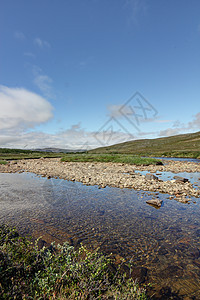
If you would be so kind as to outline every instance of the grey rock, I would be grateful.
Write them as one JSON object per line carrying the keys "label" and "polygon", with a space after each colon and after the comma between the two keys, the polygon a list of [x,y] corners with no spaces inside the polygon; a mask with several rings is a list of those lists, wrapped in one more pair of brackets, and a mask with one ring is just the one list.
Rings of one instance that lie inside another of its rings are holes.
{"label": "grey rock", "polygon": [[161,207],[163,201],[159,199],[150,199],[152,200],[147,200],[146,203],[154,206]]}
{"label": "grey rock", "polygon": [[148,180],[158,180],[158,177],[152,174],[148,173],[145,175],[145,178]]}

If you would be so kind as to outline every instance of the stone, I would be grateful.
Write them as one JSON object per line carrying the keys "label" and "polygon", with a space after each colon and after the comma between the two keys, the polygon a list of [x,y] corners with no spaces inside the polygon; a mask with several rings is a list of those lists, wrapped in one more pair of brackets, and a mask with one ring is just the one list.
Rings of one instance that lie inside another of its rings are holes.
{"label": "stone", "polygon": [[150,199],[152,200],[147,200],[146,203],[154,206],[161,207],[163,201],[159,199]]}
{"label": "stone", "polygon": [[[85,162],[86,163],[78,162],[60,162],[60,158],[46,158],[44,159],[33,159],[14,161],[9,162],[7,165],[0,165],[0,172],[7,173],[14,173],[23,170],[26,172],[32,172],[44,177],[51,176],[52,178],[56,177],[62,179],[81,182],[88,185],[95,185],[103,187],[107,186],[123,188],[131,188],[137,191],[141,190],[164,193],[181,198],[186,198],[188,202],[191,197],[200,197],[200,188],[198,189],[188,182],[188,179],[179,176],[172,180],[161,180],[157,178],[158,172],[172,172],[176,174],[183,172],[200,172],[200,164],[181,162],[177,162],[173,161],[169,162],[163,166],[130,166],[125,164],[107,163],[95,163],[93,164]],[[145,171],[147,172],[146,176],[139,173]],[[154,205],[155,209],[160,207]]]}
{"label": "stone", "polygon": [[184,182],[189,182],[189,179],[179,176],[174,176],[173,178],[177,181],[182,182],[186,183]]}
{"label": "stone", "polygon": [[148,173],[145,175],[145,178],[148,180],[158,180],[158,177],[152,174]]}

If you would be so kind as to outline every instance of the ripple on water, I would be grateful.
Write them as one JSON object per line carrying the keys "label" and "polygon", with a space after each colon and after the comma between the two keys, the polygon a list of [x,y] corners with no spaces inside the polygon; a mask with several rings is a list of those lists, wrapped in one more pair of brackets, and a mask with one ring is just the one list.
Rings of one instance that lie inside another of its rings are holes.
{"label": "ripple on water", "polygon": [[164,293],[194,296],[198,299],[200,295],[199,289],[200,283],[200,200],[195,198],[196,204],[192,203],[187,205],[168,199],[168,195],[161,194],[157,195],[163,202],[162,207],[158,210],[146,204],[146,200],[151,199],[154,193],[126,189],[110,188],[100,189],[96,186],[85,186],[79,183],[55,179],[46,179],[30,174],[0,174],[1,187],[0,206],[0,221],[15,225],[22,234],[29,234],[34,237],[43,236],[43,240],[49,243],[53,241],[61,242],[67,240],[72,245],[76,246],[83,242],[90,249],[98,247],[106,253],[112,252],[117,259],[124,258],[133,262],[137,268],[137,274],[146,274],[141,278],[152,283],[157,297],[163,298]]}

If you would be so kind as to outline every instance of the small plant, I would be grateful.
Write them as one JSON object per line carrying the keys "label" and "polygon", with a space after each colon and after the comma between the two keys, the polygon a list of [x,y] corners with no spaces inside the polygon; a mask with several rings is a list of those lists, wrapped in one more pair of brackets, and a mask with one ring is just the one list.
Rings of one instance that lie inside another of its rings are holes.
{"label": "small plant", "polygon": [[0,160],[0,164],[5,165],[7,164],[7,161],[3,160]]}
{"label": "small plant", "polygon": [[38,249],[38,240],[33,244],[27,239],[19,236],[16,230],[4,225],[0,226],[0,299],[95,299],[147,299],[144,289],[139,287],[137,283],[132,279],[128,279],[118,271],[113,273],[110,267],[112,263],[111,258],[103,255],[97,251],[91,253],[83,246],[76,250],[67,243],[60,245],[51,244],[49,248],[45,247]]}

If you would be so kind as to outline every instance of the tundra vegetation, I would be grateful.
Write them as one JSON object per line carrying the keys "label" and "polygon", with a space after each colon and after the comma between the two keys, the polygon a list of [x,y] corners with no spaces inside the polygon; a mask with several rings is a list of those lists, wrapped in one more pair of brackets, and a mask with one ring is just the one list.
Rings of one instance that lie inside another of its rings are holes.
{"label": "tundra vegetation", "polygon": [[84,153],[82,154],[68,154],[64,156],[61,160],[61,161],[70,162],[104,162],[121,163],[139,165],[147,165],[154,164],[152,165],[162,164],[161,161],[157,160],[158,159],[142,157],[134,155],[118,154],[96,154]]}
{"label": "tundra vegetation", "polygon": [[11,228],[6,225],[0,225],[0,299],[17,299],[147,299],[145,289],[139,286],[131,277],[131,269],[128,277],[120,271],[121,265],[116,268],[110,256],[103,255],[97,251],[89,252],[85,247],[81,246],[77,249],[66,243],[56,245],[53,242],[50,247],[39,248],[38,240],[34,243],[27,238],[20,236],[15,228]]}
{"label": "tundra vegetation", "polygon": [[39,158],[43,157],[46,158],[53,158],[60,157],[61,161],[76,162],[107,162],[120,163],[140,165],[161,164],[161,161],[151,158],[147,158],[129,154],[125,155],[119,154],[93,154],[83,152],[79,153],[65,153],[61,152],[57,153],[47,152],[42,152],[27,150],[14,149],[10,149],[0,148],[0,164],[6,164],[10,160],[28,159]]}

